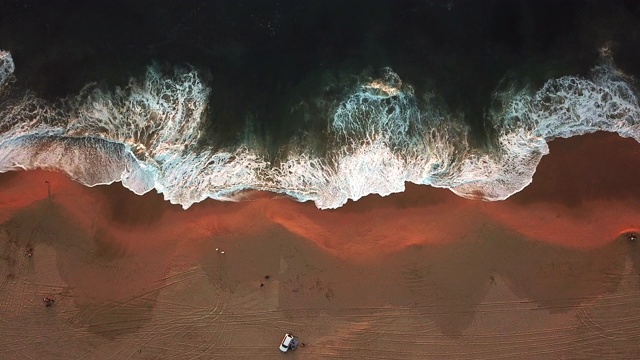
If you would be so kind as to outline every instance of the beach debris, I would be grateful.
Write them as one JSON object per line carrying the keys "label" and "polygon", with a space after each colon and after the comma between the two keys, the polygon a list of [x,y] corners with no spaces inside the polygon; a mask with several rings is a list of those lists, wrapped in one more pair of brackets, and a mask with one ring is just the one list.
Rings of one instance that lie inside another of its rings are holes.
{"label": "beach debris", "polygon": [[43,299],[43,303],[44,301],[46,307],[48,307],[52,306],[55,302],[55,300],[48,297],[44,297]]}
{"label": "beach debris", "polygon": [[627,237],[629,241],[633,241],[637,240],[637,236],[636,233],[632,232],[628,232],[630,233],[627,233]]}
{"label": "beach debris", "polygon": [[26,253],[28,257],[32,257],[33,255],[33,248],[29,247],[28,249],[27,247],[27,251]]}
{"label": "beach debris", "polygon": [[270,275],[265,275],[264,278],[266,280],[270,279]]}

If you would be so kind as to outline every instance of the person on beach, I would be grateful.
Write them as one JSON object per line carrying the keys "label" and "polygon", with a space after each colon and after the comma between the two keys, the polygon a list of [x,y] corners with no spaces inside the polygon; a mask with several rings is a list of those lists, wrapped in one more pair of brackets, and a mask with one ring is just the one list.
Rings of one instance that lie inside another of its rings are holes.
{"label": "person on beach", "polygon": [[46,307],[49,307],[53,305],[55,301],[52,299],[48,297],[46,297],[43,299],[43,303],[44,302]]}
{"label": "person on beach", "polygon": [[298,340],[294,338],[293,338],[289,346],[289,349],[294,350],[297,348],[298,344]]}

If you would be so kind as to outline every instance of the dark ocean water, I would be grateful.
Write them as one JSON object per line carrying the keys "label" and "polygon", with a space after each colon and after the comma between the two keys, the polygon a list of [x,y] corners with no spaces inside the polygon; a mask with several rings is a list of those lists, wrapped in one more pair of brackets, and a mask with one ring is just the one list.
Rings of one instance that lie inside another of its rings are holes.
{"label": "dark ocean water", "polygon": [[285,138],[302,125],[286,115],[301,97],[318,95],[324,78],[372,72],[388,66],[420,92],[435,92],[451,111],[461,112],[477,132],[482,128],[484,110],[491,105],[491,96],[503,78],[510,77],[519,82],[540,85],[549,78],[585,73],[598,62],[599,48],[611,45],[619,66],[637,74],[640,55],[640,1],[471,1],[428,1],[424,0],[382,1],[266,1],[262,0],[240,1],[118,1],[18,0],[3,1],[0,16],[0,48],[11,52],[17,64],[16,76],[24,86],[49,99],[75,94],[89,81],[103,81],[108,85],[125,84],[131,76],[141,76],[152,61],[170,65],[191,64],[210,76],[212,87],[212,117],[221,129],[238,132],[248,114],[254,114],[262,132]]}
{"label": "dark ocean water", "polygon": [[[15,66],[14,95],[26,90],[49,103],[76,96],[87,84],[95,81],[104,92],[127,85],[130,78],[144,79],[149,65],[158,64],[155,71],[170,76],[176,67],[195,72],[211,92],[199,126],[198,148],[215,152],[249,143],[256,145],[269,165],[277,164],[303,142],[309,155],[334,159],[325,165],[340,174],[332,151],[340,146],[343,156],[371,138],[346,132],[347,141],[336,135],[330,123],[340,105],[370,80],[384,77],[389,68],[411,89],[408,102],[395,103],[396,97],[385,100],[388,112],[413,106],[422,114],[454,120],[469,128],[464,139],[472,149],[490,148],[505,134],[492,115],[505,105],[496,99],[495,93],[541,89],[548,80],[571,76],[588,78],[593,68],[606,62],[614,73],[640,75],[640,1],[458,1],[405,0],[401,1],[156,1],[142,0],[130,1],[0,0],[0,49],[10,52]],[[321,190],[316,189],[304,196],[297,196],[299,186],[264,185],[260,177],[251,184],[232,183],[227,191],[256,187],[288,193],[301,199],[313,199]],[[416,140],[414,133],[426,134],[423,115],[415,115],[419,120],[411,120],[403,136]],[[418,182],[453,188],[476,180],[467,179],[452,183],[428,180],[423,175]],[[368,123],[377,121],[371,109],[351,112]],[[120,142],[128,136],[87,136],[96,141]],[[462,155],[437,164],[439,168],[461,163]],[[395,140],[386,140],[393,151],[404,152]],[[461,139],[448,134],[442,137],[455,144]],[[636,82],[625,76],[625,83],[633,90]],[[166,194],[171,185],[154,186]],[[338,186],[349,197],[354,190]],[[86,183],[97,183],[82,177],[71,175]],[[236,154],[222,162],[232,162]]]}

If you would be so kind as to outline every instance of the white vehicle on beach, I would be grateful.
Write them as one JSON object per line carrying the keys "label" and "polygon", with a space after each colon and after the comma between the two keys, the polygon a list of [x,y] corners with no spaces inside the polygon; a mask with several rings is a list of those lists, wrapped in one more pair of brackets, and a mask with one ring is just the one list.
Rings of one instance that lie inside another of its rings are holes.
{"label": "white vehicle on beach", "polygon": [[287,333],[284,337],[279,347],[279,349],[283,352],[287,352],[289,349],[291,344],[294,339],[295,338],[291,335]]}

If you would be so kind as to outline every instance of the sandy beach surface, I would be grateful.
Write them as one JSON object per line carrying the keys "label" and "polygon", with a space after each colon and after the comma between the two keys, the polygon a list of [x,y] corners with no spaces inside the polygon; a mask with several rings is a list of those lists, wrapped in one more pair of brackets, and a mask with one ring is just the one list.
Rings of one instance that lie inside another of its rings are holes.
{"label": "sandy beach surface", "polygon": [[[629,139],[602,133],[552,141],[550,155],[544,157],[530,186],[506,201],[489,203],[461,198],[446,190],[408,184],[406,192],[387,197],[371,196],[336,210],[318,211],[312,203],[300,203],[263,193],[248,194],[247,201],[236,203],[205,201],[185,211],[155,193],[138,197],[118,184],[87,188],[61,174],[39,171],[0,173],[0,359],[442,359],[640,359],[640,245],[625,238],[626,231],[640,231],[640,145]],[[283,355],[277,347],[286,331],[295,334],[305,346]],[[43,306],[46,295],[56,301],[52,307]]]}

